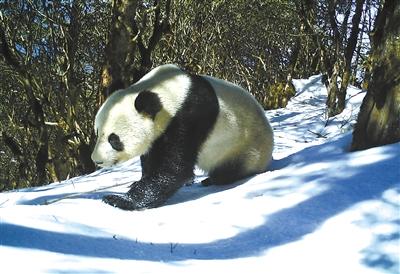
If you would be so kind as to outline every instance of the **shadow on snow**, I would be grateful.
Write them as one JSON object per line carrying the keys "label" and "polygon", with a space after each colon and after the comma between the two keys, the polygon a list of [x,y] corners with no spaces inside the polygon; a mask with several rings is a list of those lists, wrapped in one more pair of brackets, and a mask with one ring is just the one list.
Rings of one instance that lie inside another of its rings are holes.
{"label": "shadow on snow", "polygon": [[[313,232],[328,219],[340,213],[357,203],[372,199],[379,198],[385,190],[398,186],[398,174],[386,174],[397,160],[399,156],[393,149],[384,154],[383,158],[371,164],[361,164],[352,168],[348,175],[338,178],[334,176],[335,170],[330,170],[328,174],[321,172],[312,173],[301,178],[303,183],[317,180],[328,186],[327,190],[309,198],[290,208],[286,208],[265,217],[264,224],[255,228],[246,230],[231,238],[218,240],[210,243],[190,244],[168,244],[139,242],[129,239],[92,237],[84,235],[70,234],[48,231],[6,223],[0,224],[0,243],[5,246],[35,249],[72,255],[107,258],[144,260],[153,261],[178,261],[188,259],[232,259],[253,256],[272,248],[299,240],[304,236]],[[307,153],[300,152],[281,161],[277,166],[283,167],[293,163],[306,165],[323,160],[336,161],[344,161],[342,165],[346,165],[347,157],[335,152],[335,147],[332,147],[332,152],[320,152],[318,146],[311,149],[306,149]],[[306,161],[304,157],[309,157],[312,151],[317,153],[314,160]],[[364,262],[371,267],[380,262]],[[385,174],[385,180],[379,180],[381,174]],[[272,180],[285,180],[284,176]],[[397,262],[384,262],[389,266]],[[304,159],[303,164],[300,159]],[[268,190],[264,193],[268,195]]]}

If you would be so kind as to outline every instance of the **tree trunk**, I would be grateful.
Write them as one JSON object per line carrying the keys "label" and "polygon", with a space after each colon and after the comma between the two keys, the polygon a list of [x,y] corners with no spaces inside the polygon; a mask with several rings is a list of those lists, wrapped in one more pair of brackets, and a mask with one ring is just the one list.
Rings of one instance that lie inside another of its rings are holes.
{"label": "tree trunk", "polygon": [[328,10],[329,20],[333,33],[334,58],[334,62],[333,67],[330,74],[328,73],[329,82],[328,89],[328,97],[326,103],[328,109],[328,113],[329,117],[335,116],[338,112],[339,98],[341,98],[339,95],[338,77],[339,77],[341,73],[342,63],[341,48],[341,44],[343,40],[342,36],[340,33],[338,25],[337,25],[335,8],[336,2],[332,0],[328,1]]}
{"label": "tree trunk", "polygon": [[36,184],[45,184],[48,178],[47,177],[46,166],[48,162],[49,134],[45,122],[45,114],[43,108],[43,104],[36,94],[44,94],[42,86],[39,82],[22,63],[17,57],[13,49],[9,47],[4,29],[0,27],[0,53],[4,58],[5,63],[16,72],[16,77],[23,87],[26,94],[29,99],[29,103],[34,117],[34,126],[37,130],[38,134],[38,143],[37,141],[38,150],[35,158],[36,174]]}
{"label": "tree trunk", "polygon": [[108,41],[105,50],[106,56],[106,60],[101,77],[101,83],[103,96],[106,97],[116,90],[127,87],[131,78],[132,71],[128,68],[134,63],[135,42],[137,41],[138,30],[136,26],[135,19],[138,1],[122,0],[114,0],[112,12],[113,12]]}
{"label": "tree trunk", "polygon": [[327,90],[328,90],[328,95],[327,99],[326,104],[328,108],[328,116],[331,117],[336,115],[337,114],[337,99],[339,91],[338,83],[338,79],[340,71],[340,63],[338,59],[334,64],[332,71],[332,73],[329,78]]}
{"label": "tree trunk", "polygon": [[372,78],[365,97],[363,101],[353,135],[353,140],[351,150],[359,150],[400,141],[400,42],[399,38],[400,30],[400,2],[397,0],[386,0],[381,11],[378,14],[375,24],[375,29],[372,35],[372,60],[373,64],[372,73]]}
{"label": "tree trunk", "polygon": [[351,75],[351,63],[354,51],[356,47],[359,30],[359,26],[363,9],[364,1],[366,0],[356,0],[356,5],[355,14],[353,15],[351,32],[345,49],[344,58],[344,68],[341,85],[339,90],[337,94],[337,105],[335,111],[336,115],[340,113],[344,110],[345,106],[345,100],[346,96],[347,88],[349,84]]}
{"label": "tree trunk", "polygon": [[322,41],[320,33],[315,29],[316,21],[317,3],[313,0],[303,0],[301,1],[294,1],[299,16],[304,27],[305,32],[311,33],[311,38],[313,42],[318,49],[318,52],[314,54],[310,66],[310,72],[313,74],[321,71],[325,72],[329,75],[331,75],[333,67],[327,53],[327,50]]}
{"label": "tree trunk", "polygon": [[[169,30],[169,20],[171,0],[154,0],[153,6],[144,11],[139,9],[139,1],[135,0],[113,0],[113,14],[108,42],[105,49],[106,61],[102,72],[101,79],[102,93],[105,98],[118,89],[125,88],[140,79],[146,73],[152,68],[151,55],[163,34]],[[153,13],[154,18],[153,22],[148,18],[150,13]],[[163,6],[165,8],[163,17],[161,12]],[[140,13],[140,17],[136,15]]]}

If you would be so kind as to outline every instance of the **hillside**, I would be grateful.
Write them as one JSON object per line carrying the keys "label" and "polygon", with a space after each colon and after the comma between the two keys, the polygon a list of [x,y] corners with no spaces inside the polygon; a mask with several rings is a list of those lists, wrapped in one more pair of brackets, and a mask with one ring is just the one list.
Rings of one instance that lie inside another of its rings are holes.
{"label": "hillside", "polygon": [[319,76],[294,81],[297,93],[286,108],[265,112],[275,131],[274,160],[269,171],[225,187],[203,187],[198,183],[205,177],[199,170],[194,184],[182,188],[161,208],[130,212],[111,207],[101,202],[103,194],[126,191],[130,183],[140,178],[140,165],[137,158],[111,169],[102,169],[88,175],[41,187],[0,193],[0,253],[2,273],[219,273],[399,273],[400,189],[400,143],[352,153],[347,152],[351,139],[351,133],[364,93],[353,87],[348,88],[347,108],[341,115],[328,119],[325,114],[326,90]]}

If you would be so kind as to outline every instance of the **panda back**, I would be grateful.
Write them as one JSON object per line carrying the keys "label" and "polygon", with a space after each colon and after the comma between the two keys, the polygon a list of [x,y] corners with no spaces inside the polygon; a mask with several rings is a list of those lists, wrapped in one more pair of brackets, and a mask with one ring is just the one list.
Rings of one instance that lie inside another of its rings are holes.
{"label": "panda back", "polygon": [[147,90],[157,94],[160,98],[163,107],[170,116],[174,117],[179,110],[186,99],[191,85],[191,80],[189,76],[176,65],[167,64],[158,67],[152,70],[144,76],[136,83],[129,88],[130,91],[136,93]]}
{"label": "panda back", "polygon": [[224,163],[240,157],[247,160],[245,169],[261,172],[265,168],[271,159],[273,143],[273,135],[271,126],[265,116],[264,110],[254,97],[241,87],[227,81],[208,76],[203,76],[212,86],[217,96],[219,104],[219,115],[213,130],[201,149],[198,159],[198,165],[204,170],[208,171]]}

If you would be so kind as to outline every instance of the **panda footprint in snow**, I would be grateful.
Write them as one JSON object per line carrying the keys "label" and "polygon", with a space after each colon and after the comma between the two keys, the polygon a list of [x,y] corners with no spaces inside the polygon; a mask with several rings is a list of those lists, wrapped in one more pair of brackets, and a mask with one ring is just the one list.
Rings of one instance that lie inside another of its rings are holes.
{"label": "panda footprint in snow", "polygon": [[102,201],[116,207],[129,210],[157,207],[161,205],[183,185],[192,181],[194,177],[193,172],[195,165],[208,173],[209,177],[203,181],[204,185],[219,185],[232,183],[240,179],[265,171],[272,158],[273,142],[273,132],[261,106],[248,92],[238,86],[226,81],[207,76],[194,75],[186,72],[174,65],[162,65],[152,70],[136,83],[126,89],[114,92],[99,109],[95,119],[95,129],[97,140],[92,156],[93,162],[102,167],[112,166],[137,156],[141,157],[142,175],[140,180],[132,184],[129,191],[123,195],[106,195]]}

